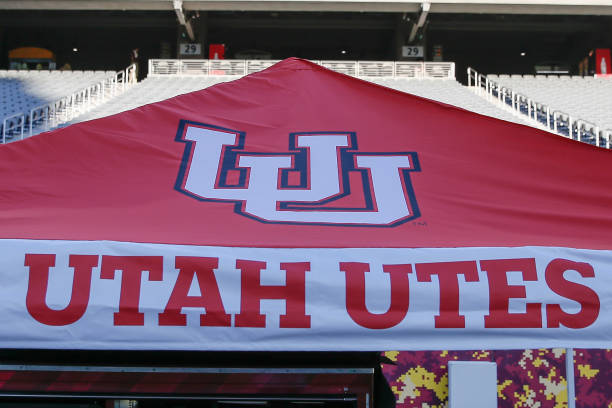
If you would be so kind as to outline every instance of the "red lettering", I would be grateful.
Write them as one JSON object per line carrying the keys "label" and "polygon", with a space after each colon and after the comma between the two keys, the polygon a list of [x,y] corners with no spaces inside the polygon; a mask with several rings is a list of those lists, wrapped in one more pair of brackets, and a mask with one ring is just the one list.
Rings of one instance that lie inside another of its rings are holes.
{"label": "red lettering", "polygon": [[24,265],[29,267],[29,278],[26,299],[26,307],[31,316],[40,323],[53,326],[59,326],[71,324],[79,320],[87,310],[90,294],[92,268],[98,266],[98,255],[69,255],[69,266],[74,269],[74,274],[70,301],[64,309],[58,310],[49,308],[46,303],[49,273],[49,268],[55,266],[56,255],[52,254],[26,254]]}
{"label": "red lettering", "polygon": [[[181,313],[183,307],[193,307],[204,308],[206,313],[200,315],[200,326],[231,326],[231,316],[225,312],[215,276],[214,271],[218,266],[218,258],[176,256],[175,266],[179,271],[178,277],[164,312],[159,314],[159,325],[166,326],[186,326],[186,314]],[[201,296],[189,296],[188,291],[195,277],[200,289]]]}
{"label": "red lettering", "polygon": [[465,328],[465,317],[459,313],[459,292],[458,275],[463,274],[467,282],[477,282],[479,279],[476,261],[463,261],[461,262],[445,262],[416,264],[415,267],[418,281],[423,282],[430,282],[432,275],[438,275],[440,305],[439,308],[439,315],[435,315],[435,328]]}
{"label": "red lettering", "polygon": [[388,310],[383,313],[373,313],[369,312],[366,306],[365,293],[365,273],[369,272],[369,264],[365,263],[351,262],[340,262],[340,270],[345,272],[346,284],[346,302],[347,312],[354,322],[363,327],[371,329],[385,329],[393,327],[400,323],[407,314],[409,306],[409,283],[408,274],[412,272],[412,266],[409,264],[391,265],[383,265],[383,271],[390,274],[390,305]]}
{"label": "red lettering", "polygon": [[558,304],[546,305],[547,327],[552,328],[558,328],[560,324],[566,327],[574,329],[584,328],[594,323],[598,316],[600,308],[600,301],[596,292],[586,286],[566,280],[564,276],[565,271],[570,270],[576,271],[584,278],[594,278],[595,276],[593,267],[587,263],[578,262],[562,259],[554,259],[548,265],[545,272],[546,281],[551,290],[559,295],[579,303],[581,307],[580,311],[576,313],[570,313],[564,312]]}
{"label": "red lettering", "polygon": [[260,276],[261,270],[266,268],[266,262],[242,260],[236,260],[236,267],[241,270],[241,306],[240,313],[235,316],[235,327],[266,327],[266,316],[260,313],[260,300],[265,299],[284,299],[286,304],[286,313],[280,316],[279,328],[310,328],[310,316],[305,313],[305,274],[311,266],[308,262],[296,263],[281,263],[280,268],[286,272],[286,285],[261,285]]}
{"label": "red lettering", "polygon": [[535,259],[531,258],[516,259],[484,260],[480,262],[481,269],[487,272],[489,284],[489,315],[485,316],[485,328],[542,328],[542,322],[541,303],[526,303],[526,313],[509,313],[509,300],[513,298],[526,298],[526,291],[524,286],[516,285],[509,285],[507,281],[507,272],[514,271],[520,272],[524,281],[537,281],[537,273],[535,263]]}
{"label": "red lettering", "polygon": [[139,312],[139,305],[142,273],[148,270],[148,281],[161,281],[163,276],[163,256],[110,256],[104,255],[102,258],[101,279],[115,279],[115,271],[122,270],[121,281],[121,288],[119,304],[119,312],[114,313],[114,325],[131,325],[133,326],[144,325],[144,314]]}

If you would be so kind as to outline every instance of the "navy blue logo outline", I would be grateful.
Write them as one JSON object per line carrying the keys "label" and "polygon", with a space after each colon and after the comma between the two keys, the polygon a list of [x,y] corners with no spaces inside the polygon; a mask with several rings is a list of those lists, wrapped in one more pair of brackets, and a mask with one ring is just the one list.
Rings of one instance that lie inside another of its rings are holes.
{"label": "navy blue logo outline", "polygon": [[[236,214],[267,224],[334,226],[391,228],[421,217],[409,172],[421,172],[417,152],[358,152],[356,132],[340,131],[294,132],[289,134],[289,147],[287,152],[252,152],[244,150],[246,132],[198,122],[181,119],[174,141],[185,144],[178,174],[174,189],[179,192],[199,201],[208,202],[233,202]],[[231,133],[238,135],[238,143],[232,146],[224,146],[222,153],[222,162],[221,169],[216,186],[228,188],[246,188],[247,168],[236,167],[238,154],[253,156],[261,155],[270,156],[275,155],[292,156],[294,165],[289,169],[281,169],[280,180],[282,189],[308,188],[308,157],[307,148],[296,147],[297,135],[332,135],[344,134],[349,136],[349,146],[339,148],[340,160],[340,193],[316,202],[279,202],[279,209],[294,210],[311,210],[351,194],[349,178],[349,172],[359,172],[363,185],[366,208],[319,207],[318,211],[345,211],[356,210],[362,211],[374,210],[375,203],[373,202],[368,170],[355,168],[354,156],[380,156],[405,155],[410,157],[411,168],[401,169],[404,194],[411,209],[411,215],[387,224],[330,223],[316,222],[274,221],[262,219],[244,211],[245,200],[204,198],[183,188],[190,163],[194,142],[184,139],[185,127],[191,125]],[[238,184],[229,184],[227,180],[228,170],[239,171]],[[289,173],[299,171],[299,185],[289,185]]]}

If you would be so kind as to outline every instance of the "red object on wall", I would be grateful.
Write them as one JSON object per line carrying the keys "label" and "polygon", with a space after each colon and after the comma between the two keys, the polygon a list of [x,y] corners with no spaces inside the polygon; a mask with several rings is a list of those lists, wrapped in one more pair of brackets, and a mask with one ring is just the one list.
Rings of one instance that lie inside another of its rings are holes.
{"label": "red object on wall", "polygon": [[607,49],[596,49],[596,75],[608,75],[612,74],[611,56],[610,49],[606,48]]}
{"label": "red object on wall", "polygon": [[210,44],[209,47],[209,59],[225,59],[225,44]]}

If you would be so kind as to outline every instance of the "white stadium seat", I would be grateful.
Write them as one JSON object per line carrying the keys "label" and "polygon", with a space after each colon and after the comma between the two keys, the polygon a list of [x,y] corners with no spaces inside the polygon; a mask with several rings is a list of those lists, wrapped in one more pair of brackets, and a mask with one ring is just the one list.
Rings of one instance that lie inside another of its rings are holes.
{"label": "white stadium seat", "polygon": [[27,112],[34,107],[57,100],[87,86],[100,81],[109,76],[104,72],[97,72],[93,75],[84,75],[83,71],[0,71],[0,78],[0,120],[7,116],[21,112]]}
{"label": "white stadium seat", "polygon": [[131,89],[88,112],[76,118],[72,123],[99,118],[136,108],[143,105],[164,100],[182,94],[191,92],[209,87],[218,83],[237,79],[236,77],[218,76],[178,77],[150,77],[135,85]]}
{"label": "white stadium seat", "polygon": [[[206,88],[221,82],[235,80],[236,76],[168,76],[166,77],[149,77],[131,88],[130,90],[85,114],[76,118],[73,123],[107,116],[186,93]],[[528,123],[510,113],[491,104],[454,80],[390,78],[369,78],[368,80],[377,84],[426,98],[457,106],[474,112],[517,123],[526,124]]]}
{"label": "white stadium seat", "polygon": [[495,79],[488,77],[502,85],[526,96],[537,102],[549,105],[551,109],[560,111],[571,116],[575,119],[579,118],[599,126],[601,130],[612,128],[612,81],[608,78],[581,77],[564,75],[559,77],[555,76],[545,76],[539,75],[534,78],[521,78],[513,76],[509,78],[499,74]]}

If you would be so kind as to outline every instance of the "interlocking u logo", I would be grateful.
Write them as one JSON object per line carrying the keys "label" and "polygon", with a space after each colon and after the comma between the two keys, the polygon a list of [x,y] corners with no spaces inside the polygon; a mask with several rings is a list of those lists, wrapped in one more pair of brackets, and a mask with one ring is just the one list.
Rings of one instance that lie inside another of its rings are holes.
{"label": "interlocking u logo", "polygon": [[263,222],[359,226],[394,226],[419,216],[408,172],[420,170],[415,152],[388,153],[359,152],[357,148],[356,134],[351,132],[327,132],[291,133],[287,152],[263,152],[244,149],[245,136],[242,132],[183,121],[176,139],[187,144],[176,187],[180,191],[203,201],[230,201],[236,203],[236,212]]}

